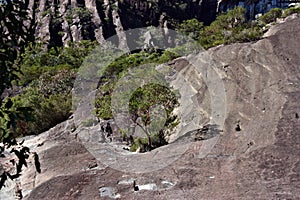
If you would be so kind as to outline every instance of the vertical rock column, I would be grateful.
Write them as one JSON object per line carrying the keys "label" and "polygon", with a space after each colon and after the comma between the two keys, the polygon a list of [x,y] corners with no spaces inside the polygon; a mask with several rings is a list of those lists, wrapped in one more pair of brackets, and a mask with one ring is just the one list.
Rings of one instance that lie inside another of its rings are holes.
{"label": "vertical rock column", "polygon": [[[119,41],[119,48],[127,52],[129,51],[129,47],[128,47],[126,34],[123,28],[120,17],[116,9],[112,9],[112,18]],[[118,2],[116,2],[115,5],[118,9]]]}
{"label": "vertical rock column", "polygon": [[96,0],[86,0],[86,2],[85,4],[87,9],[91,12],[92,18],[92,22],[93,22],[95,27],[94,32],[96,40],[100,43],[100,44],[104,42],[105,39],[104,38],[103,34],[102,21],[100,17],[100,13],[98,13],[97,7]]}
{"label": "vertical rock column", "polygon": [[[71,41],[76,42],[78,42],[82,40],[83,39],[81,34],[82,28],[82,26],[80,22],[80,17],[76,15],[73,15],[72,11],[71,14],[72,21],[70,25],[69,23],[71,35],[72,37]],[[71,9],[79,8],[78,7],[77,0],[71,0]]]}
{"label": "vertical rock column", "polygon": [[62,0],[59,6],[59,13],[62,17],[62,30],[63,33],[62,40],[65,47],[69,41],[72,41],[72,36],[70,28],[68,23],[65,17],[68,7],[70,6],[69,1],[70,0]]}
{"label": "vertical rock column", "polygon": [[39,3],[38,7],[38,11],[36,14],[37,28],[36,26],[35,38],[42,42],[49,43],[50,39],[50,31],[49,31],[51,19],[50,15],[49,4],[48,0],[41,0]]}

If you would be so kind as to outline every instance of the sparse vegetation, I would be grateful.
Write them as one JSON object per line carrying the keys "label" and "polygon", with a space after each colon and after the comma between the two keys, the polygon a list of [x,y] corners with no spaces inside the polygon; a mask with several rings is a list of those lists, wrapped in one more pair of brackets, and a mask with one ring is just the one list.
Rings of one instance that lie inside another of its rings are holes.
{"label": "sparse vegetation", "polygon": [[91,16],[91,14],[89,10],[85,8],[77,7],[79,8],[73,8],[68,10],[67,12],[68,12],[66,16],[66,19],[69,24],[72,24],[73,22],[73,18],[74,20],[77,16],[82,22],[86,22],[90,20]]}
{"label": "sparse vegetation", "polygon": [[194,39],[198,41],[205,49],[222,44],[227,44],[235,42],[244,42],[248,41],[257,40],[262,34],[259,29],[256,28],[254,23],[247,22],[245,17],[246,11],[243,7],[237,7],[232,10],[228,11],[228,13],[224,13],[218,16],[217,19],[208,26],[203,26],[203,24],[195,19],[184,21],[184,23],[179,26],[178,30],[184,33],[190,35]]}
{"label": "sparse vegetation", "polygon": [[283,13],[282,9],[278,8],[275,8],[271,9],[271,10],[260,17],[259,16],[259,20],[265,24],[270,24],[268,23],[276,22],[276,19],[281,17],[282,15],[282,11]]}
{"label": "sparse vegetation", "polygon": [[17,85],[27,86],[31,81],[38,79],[42,74],[50,71],[54,71],[66,69],[75,69],[79,68],[84,59],[94,48],[97,44],[96,42],[86,41],[84,40],[78,43],[69,43],[68,47],[63,48],[59,47],[54,47],[48,50],[46,50],[43,44],[31,44],[26,48],[24,53],[20,57],[15,64],[20,66],[22,73],[19,74],[20,78]]}
{"label": "sparse vegetation", "polygon": [[300,7],[293,7],[283,10],[282,18],[283,16],[284,18],[295,13],[300,13]]}
{"label": "sparse vegetation", "polygon": [[291,14],[296,13],[300,13],[300,8],[289,8],[285,10],[278,8],[274,8],[260,17],[256,20],[252,21],[247,21],[245,16],[246,10],[241,7],[237,7],[216,17],[218,18],[208,26],[203,26],[203,23],[198,21],[195,19],[187,20],[180,24],[177,29],[181,32],[191,37],[196,40],[206,49],[223,44],[229,44],[237,42],[247,42],[259,40],[267,29],[266,25],[272,23],[276,23],[276,18],[286,17]]}

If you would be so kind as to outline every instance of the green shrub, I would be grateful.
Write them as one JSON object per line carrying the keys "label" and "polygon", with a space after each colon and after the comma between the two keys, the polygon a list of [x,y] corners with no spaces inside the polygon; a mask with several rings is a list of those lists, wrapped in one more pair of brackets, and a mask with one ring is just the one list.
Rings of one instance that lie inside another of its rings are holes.
{"label": "green shrub", "polygon": [[151,53],[142,51],[142,52],[132,54],[123,56],[117,59],[113,62],[108,65],[103,75],[109,77],[102,81],[106,84],[101,84],[96,95],[95,105],[96,109],[96,113],[99,118],[104,119],[110,119],[113,117],[111,109],[111,99],[110,95],[112,94],[114,88],[117,81],[123,74],[127,69],[132,68],[139,65],[150,63],[163,63],[178,57],[176,54],[168,51],[165,51],[161,53],[157,53],[155,52]]}
{"label": "green shrub", "polygon": [[229,44],[235,42],[240,42],[239,38],[237,34],[246,27],[248,26],[248,24],[245,17],[246,10],[241,7],[237,7],[232,10],[229,10],[228,13],[224,13],[218,16],[217,19],[208,26],[204,27],[205,28],[200,31],[199,41],[200,43],[205,49],[222,44]]}
{"label": "green shrub", "polygon": [[[64,48],[57,47],[46,50],[43,44],[29,45],[16,63],[16,65],[20,66],[22,73],[19,74],[20,78],[19,82],[16,84],[25,86],[29,84],[30,82],[39,78],[43,74],[47,72],[53,72],[64,69],[68,70],[74,68],[72,69],[76,69],[80,67],[83,61],[88,54],[94,49],[97,44],[96,42],[88,41],[84,40],[78,43],[68,43],[69,46]],[[22,62],[19,61],[22,60]]]}
{"label": "green shrub", "polygon": [[20,136],[17,132],[23,131],[23,123],[28,123],[32,118],[31,113],[32,115],[32,108],[27,107],[18,105],[19,104],[15,104],[14,100],[10,98],[6,98],[2,103],[1,107],[0,108],[1,109],[0,114],[0,141],[2,141],[3,137],[12,137],[14,138]]}
{"label": "green shrub", "polygon": [[150,108],[155,105],[162,105],[166,112],[167,116],[169,119],[175,107],[179,105],[177,98],[173,92],[168,88],[165,86],[151,83],[137,89],[132,95],[129,104],[129,109],[130,113],[134,116],[140,116],[146,126],[150,124],[150,117],[149,119]]}
{"label": "green shrub", "polygon": [[177,29],[179,31],[184,34],[189,36],[195,40],[199,40],[201,32],[204,27],[203,22],[201,22],[196,19],[189,19],[191,20],[186,20],[181,23]]}
{"label": "green shrub", "polygon": [[62,94],[50,95],[49,97],[41,96],[35,89],[30,89],[33,91],[28,91],[24,94],[19,96],[14,96],[13,100],[16,105],[25,106],[29,106],[34,110],[31,114],[32,120],[28,122],[23,122],[25,121],[19,119],[18,124],[22,125],[22,127],[19,125],[15,135],[22,136],[36,134],[38,134],[51,128],[67,119],[71,113],[71,95],[60,95]]}
{"label": "green shrub", "polygon": [[178,58],[179,56],[178,54],[169,50],[165,50],[161,56],[160,57],[158,61],[158,63],[165,63],[171,60]]}
{"label": "green shrub", "polygon": [[280,8],[274,8],[272,9],[263,15],[259,17],[259,21],[263,22],[264,24],[268,24],[276,21],[276,19],[281,17],[282,15],[282,9]]}
{"label": "green shrub", "polygon": [[44,17],[49,14],[50,14],[50,9],[43,11],[41,15],[43,17]]}
{"label": "green shrub", "polygon": [[[145,131],[145,137],[149,135],[153,138],[157,147],[165,144],[162,136],[158,137],[155,135],[158,127],[161,128],[168,128],[172,126],[176,126],[176,117],[172,116],[172,110],[178,105],[177,96],[169,89],[165,86],[158,84],[148,84],[137,89],[131,96],[129,103],[129,111],[133,121],[136,121],[135,116],[141,117],[143,121],[143,127]],[[113,119],[111,104],[111,95],[118,79],[120,79],[129,68],[149,63],[159,63],[166,62],[177,57],[177,54],[171,51],[155,52],[147,52],[141,51],[141,52],[123,56],[109,64],[104,73],[107,77],[102,80],[97,92],[95,101],[96,113],[97,116],[102,119]],[[167,116],[167,123],[163,124],[165,120],[155,120],[150,122],[149,114],[150,110],[155,105],[162,105],[166,112]],[[140,146],[144,152],[148,143],[148,138],[137,138],[134,142],[129,151],[136,151]]]}
{"label": "green shrub", "polygon": [[[158,133],[152,134],[150,138],[151,142],[151,148],[157,148],[162,146],[168,144],[165,139],[165,136],[163,131],[161,131]],[[138,148],[142,148],[140,150],[141,152],[145,152],[149,142],[148,139],[148,137],[139,137],[135,139],[134,138],[134,143],[131,145],[130,150],[130,151],[135,152]]]}
{"label": "green shrub", "polygon": [[130,150],[131,152],[135,152],[139,147],[139,143],[134,141],[134,143],[130,146]]}
{"label": "green shrub", "polygon": [[91,15],[90,11],[86,8],[79,7],[75,8],[69,9],[67,11],[66,17],[65,17],[67,22],[70,24],[72,24],[74,18],[79,17],[80,20],[84,22],[84,21],[88,21],[90,19]]}
{"label": "green shrub", "polygon": [[131,145],[130,150],[132,152],[138,151],[137,150],[138,148],[142,148],[143,145],[147,145],[148,143],[148,139],[146,138],[136,138],[135,140],[134,138],[134,143]]}
{"label": "green shrub", "polygon": [[[33,134],[38,134],[49,129],[59,123],[65,120],[70,116],[72,103],[71,92],[76,72],[73,70],[68,70],[64,69],[60,70],[49,71],[41,75],[40,78],[33,81],[27,86],[23,93],[17,95],[12,98],[13,104],[12,110],[16,110],[20,107],[28,107],[32,108],[31,116],[30,121],[21,118],[16,121],[16,130],[12,132],[17,136],[23,136]],[[0,127],[5,127],[4,123],[0,121]]]}
{"label": "green shrub", "polygon": [[234,9],[230,10],[226,13],[222,13],[221,15],[217,16],[216,20],[208,26],[202,26],[201,22],[199,22],[195,19],[185,21],[177,27],[182,32],[192,36],[194,39],[198,40],[202,47],[206,49],[219,45],[224,44],[229,44],[237,42],[244,42],[255,41],[261,38],[264,32],[265,25],[276,21],[277,18],[284,17],[290,14],[300,12],[300,8],[290,8],[284,11],[284,14],[282,14],[282,9],[278,8],[274,8],[269,11],[262,16],[256,21],[247,21],[245,17],[246,10],[241,7],[235,7]]}
{"label": "green shrub", "polygon": [[109,95],[105,95],[101,97],[96,99],[95,105],[96,107],[96,113],[99,118],[107,120],[113,118],[113,116],[111,108],[111,96]]}
{"label": "green shrub", "polygon": [[295,13],[300,13],[300,7],[290,7],[292,8],[288,8],[283,11],[283,13],[282,17],[284,17],[284,18]]}

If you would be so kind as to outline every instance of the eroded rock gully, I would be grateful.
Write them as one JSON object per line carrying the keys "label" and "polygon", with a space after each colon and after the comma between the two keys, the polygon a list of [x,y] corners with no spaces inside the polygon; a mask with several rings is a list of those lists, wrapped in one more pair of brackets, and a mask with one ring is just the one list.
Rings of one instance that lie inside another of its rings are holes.
{"label": "eroded rock gully", "polygon": [[[88,130],[78,130],[72,132],[72,119],[67,121],[36,137],[29,137],[24,143],[39,153],[42,173],[34,175],[34,167],[27,167],[20,179],[22,191],[26,199],[108,199],[112,198],[131,199],[297,199],[300,195],[300,120],[295,115],[300,113],[299,99],[300,95],[300,19],[296,18],[277,25],[271,29],[272,34],[256,43],[236,44],[213,48],[208,51],[215,63],[216,71],[223,81],[226,89],[226,105],[227,109],[224,129],[216,144],[205,157],[199,157],[199,152],[204,141],[191,142],[183,155],[169,165],[151,173],[127,173],[108,167],[102,162],[95,159],[76,137],[75,133]],[[168,156],[169,150],[180,149],[180,143],[143,154],[146,158],[151,159],[158,150],[164,156]],[[142,189],[134,193],[132,184],[134,179]],[[179,69],[183,70],[188,66],[180,62],[174,62],[174,66],[181,65]],[[240,122],[241,131],[234,130],[238,121]],[[99,127],[90,127],[89,132],[96,131]],[[44,143],[40,148],[36,145],[40,143]],[[155,162],[164,162],[159,159]]]}

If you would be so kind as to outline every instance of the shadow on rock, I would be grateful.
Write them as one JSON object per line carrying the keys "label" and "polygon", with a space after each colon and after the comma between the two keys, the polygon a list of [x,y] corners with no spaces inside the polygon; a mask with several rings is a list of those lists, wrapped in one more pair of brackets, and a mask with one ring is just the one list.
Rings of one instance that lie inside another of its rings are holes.
{"label": "shadow on rock", "polygon": [[203,140],[207,140],[214,137],[221,134],[220,133],[224,131],[220,129],[219,130],[219,125],[213,124],[209,124],[205,125],[201,128],[193,130],[188,132],[176,139],[173,143],[178,142],[191,142]]}

